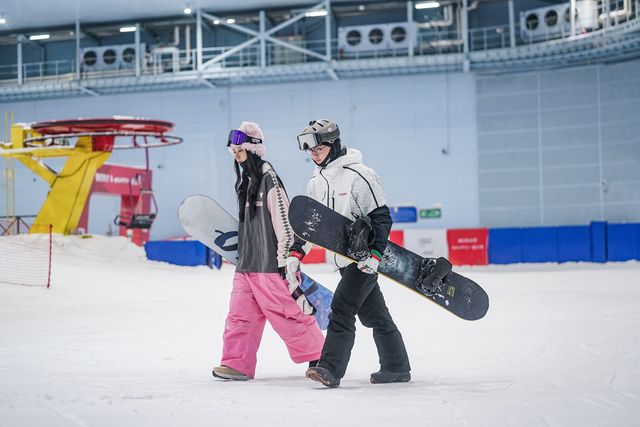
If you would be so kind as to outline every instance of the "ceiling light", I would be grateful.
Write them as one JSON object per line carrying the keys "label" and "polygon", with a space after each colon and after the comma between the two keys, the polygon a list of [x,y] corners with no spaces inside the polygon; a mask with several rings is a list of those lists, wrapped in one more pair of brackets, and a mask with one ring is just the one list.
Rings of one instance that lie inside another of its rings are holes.
{"label": "ceiling light", "polygon": [[192,13],[192,9],[191,8],[187,6],[184,10],[184,14],[190,14]]}
{"label": "ceiling light", "polygon": [[237,21],[236,20],[232,18],[229,18],[225,21],[229,24],[233,24]]}
{"label": "ceiling light", "polygon": [[329,13],[325,10],[320,10],[316,11],[313,11],[305,13],[305,17],[318,17],[325,16]]}
{"label": "ceiling light", "polygon": [[4,17],[0,17],[0,24],[5,24],[6,22],[5,18]]}
{"label": "ceiling light", "polygon": [[219,25],[220,24],[220,20],[217,19],[213,21],[214,26],[215,25]]}
{"label": "ceiling light", "polygon": [[124,33],[125,32],[134,32],[136,31],[136,27],[134,26],[132,27],[121,27],[119,31]]}
{"label": "ceiling light", "polygon": [[359,5],[358,7],[359,11],[363,11],[365,10],[365,6],[363,5]]}
{"label": "ceiling light", "polygon": [[39,35],[34,35],[29,37],[30,40],[43,40],[51,38],[49,34],[41,34]]}
{"label": "ceiling light", "polygon": [[417,3],[415,4],[415,8],[417,9],[421,9],[436,8],[440,6],[440,4],[436,1],[427,1],[429,2]]}

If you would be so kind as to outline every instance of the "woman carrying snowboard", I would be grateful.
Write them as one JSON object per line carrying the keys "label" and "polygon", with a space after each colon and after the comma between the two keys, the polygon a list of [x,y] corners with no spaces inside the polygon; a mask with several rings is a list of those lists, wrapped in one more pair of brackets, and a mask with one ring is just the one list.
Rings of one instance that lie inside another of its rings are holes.
{"label": "woman carrying snowboard", "polygon": [[262,159],[266,151],[263,134],[258,125],[251,122],[243,122],[239,128],[230,132],[227,147],[234,156],[234,166],[237,178],[235,186],[238,203],[239,222],[238,239],[238,258],[234,277],[229,310],[223,335],[223,352],[220,366],[214,368],[213,375],[218,378],[234,380],[246,380],[254,378],[258,351],[267,319],[273,328],[283,340],[294,363],[310,362],[308,366],[314,366],[322,351],[324,337],[314,317],[315,308],[309,303],[299,287],[293,288],[285,278],[286,259],[294,236],[288,220],[289,201],[282,182],[270,164]]}

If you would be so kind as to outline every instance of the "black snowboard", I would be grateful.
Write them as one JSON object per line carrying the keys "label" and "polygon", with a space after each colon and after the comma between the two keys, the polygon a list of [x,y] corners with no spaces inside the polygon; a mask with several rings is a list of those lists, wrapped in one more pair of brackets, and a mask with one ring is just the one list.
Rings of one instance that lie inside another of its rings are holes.
{"label": "black snowboard", "polygon": [[[487,312],[489,305],[488,295],[477,283],[452,271],[445,279],[443,286],[431,294],[421,292],[416,284],[420,276],[420,265],[424,258],[394,243],[389,241],[378,268],[378,273],[404,286],[437,304],[448,311],[465,320],[477,320],[482,318]],[[296,196],[291,202],[289,209],[289,215],[290,223],[296,235],[306,241],[356,262],[347,255],[349,240],[347,229],[352,221],[322,204],[308,197],[302,196]]]}

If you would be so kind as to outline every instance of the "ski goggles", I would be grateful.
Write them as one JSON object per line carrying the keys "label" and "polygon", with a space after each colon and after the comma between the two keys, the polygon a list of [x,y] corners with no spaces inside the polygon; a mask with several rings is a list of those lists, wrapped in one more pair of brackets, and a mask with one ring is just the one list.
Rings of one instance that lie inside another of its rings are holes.
{"label": "ski goggles", "polygon": [[300,150],[308,150],[322,144],[322,142],[319,135],[310,133],[311,134],[304,134],[298,135],[297,139],[298,141]]}
{"label": "ski goggles", "polygon": [[228,137],[228,142],[227,146],[234,145],[240,145],[244,143],[261,144],[262,140],[250,136],[241,131],[237,130],[231,130]]}
{"label": "ski goggles", "polygon": [[329,132],[324,134],[319,134],[311,133],[298,135],[297,139],[298,141],[300,150],[308,150],[324,143],[330,144],[334,142],[335,139],[339,137],[340,134],[337,128],[333,132]]}

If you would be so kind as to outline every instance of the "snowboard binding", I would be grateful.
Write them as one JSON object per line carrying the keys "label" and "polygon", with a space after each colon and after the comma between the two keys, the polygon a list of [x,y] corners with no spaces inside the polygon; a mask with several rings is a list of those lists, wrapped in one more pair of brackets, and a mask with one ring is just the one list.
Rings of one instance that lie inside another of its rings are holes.
{"label": "snowboard binding", "polygon": [[439,258],[426,258],[421,261],[420,266],[420,275],[416,283],[417,289],[425,295],[430,296],[441,290],[446,280],[446,276],[452,271],[452,265],[446,258],[441,257]]}
{"label": "snowboard binding", "polygon": [[370,255],[370,248],[374,241],[375,237],[375,231],[372,222],[369,217],[360,217],[354,222],[346,227],[347,238],[349,243],[349,247],[347,250],[347,255],[351,258],[357,261],[361,261],[367,259]]}

